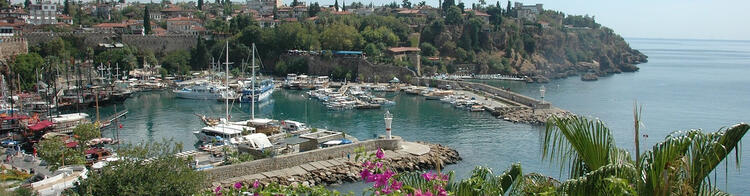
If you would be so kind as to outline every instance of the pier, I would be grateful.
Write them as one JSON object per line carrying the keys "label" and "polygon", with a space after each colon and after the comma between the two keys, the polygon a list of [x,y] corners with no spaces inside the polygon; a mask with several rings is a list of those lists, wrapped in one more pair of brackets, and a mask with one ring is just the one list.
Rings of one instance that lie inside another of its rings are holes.
{"label": "pier", "polygon": [[461,159],[457,151],[441,145],[415,142],[409,142],[398,139],[376,139],[299,153],[262,159],[231,165],[217,167],[204,170],[207,175],[207,187],[214,187],[218,186],[231,187],[235,182],[252,183],[257,180],[263,184],[276,183],[284,185],[299,185],[306,186],[325,185],[346,182],[354,182],[359,180],[359,174],[362,164],[355,161],[355,149],[362,146],[368,151],[373,152],[380,148],[384,150],[386,166],[398,171],[411,171],[427,169],[431,169],[439,165],[452,164]]}
{"label": "pier", "polygon": [[456,90],[462,90],[467,95],[477,97],[476,101],[481,102],[485,110],[491,113],[498,118],[509,121],[532,124],[544,124],[550,116],[563,116],[570,115],[570,112],[564,110],[553,106],[550,103],[507,90],[481,83],[455,80],[447,80],[424,78],[420,78],[420,80],[413,80],[413,85],[424,86],[436,86],[439,88],[444,88],[449,87]]}

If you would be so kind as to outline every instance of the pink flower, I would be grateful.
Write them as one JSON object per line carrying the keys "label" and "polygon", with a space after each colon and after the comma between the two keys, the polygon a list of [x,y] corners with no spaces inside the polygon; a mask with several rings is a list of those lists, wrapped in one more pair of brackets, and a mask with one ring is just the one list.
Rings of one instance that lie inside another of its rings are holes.
{"label": "pink flower", "polygon": [[217,186],[214,191],[214,192],[219,193],[217,192],[221,191],[221,186]]}
{"label": "pink flower", "polygon": [[384,153],[380,147],[376,153],[376,157],[379,159],[382,159],[384,157]]}
{"label": "pink flower", "polygon": [[380,162],[376,162],[375,165],[377,168],[382,168],[383,164]]}
{"label": "pink flower", "polygon": [[439,185],[435,185],[435,189],[437,190],[437,196],[447,196],[447,192],[443,187]]}
{"label": "pink flower", "polygon": [[426,172],[428,173],[425,173],[421,175],[426,181],[430,181],[434,179],[435,179],[436,176],[430,172]]}
{"label": "pink flower", "polygon": [[234,184],[234,188],[238,189],[242,188],[242,183],[241,182],[237,182]]}
{"label": "pink flower", "polygon": [[257,180],[255,180],[252,187],[254,188],[254,189],[259,187],[259,181]]}
{"label": "pink flower", "polygon": [[369,170],[365,168],[360,172],[360,176],[364,179],[368,178],[371,174],[370,170]]}
{"label": "pink flower", "polygon": [[432,193],[428,192],[430,191],[425,191],[424,193],[420,190],[416,190],[413,196],[433,196]]}
{"label": "pink flower", "polygon": [[402,187],[403,183],[398,181],[396,181],[394,180],[391,185],[391,189],[395,190],[399,190]]}
{"label": "pink flower", "polygon": [[446,183],[449,179],[449,175],[445,174],[441,174],[440,177],[441,175],[441,180],[444,181],[446,181]]}

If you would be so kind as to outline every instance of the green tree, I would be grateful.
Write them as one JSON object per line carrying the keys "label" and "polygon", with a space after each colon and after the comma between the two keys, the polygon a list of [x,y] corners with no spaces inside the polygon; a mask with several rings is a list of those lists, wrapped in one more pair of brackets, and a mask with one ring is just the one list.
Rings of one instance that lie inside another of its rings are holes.
{"label": "green tree", "polygon": [[370,56],[371,57],[376,57],[380,56],[381,52],[376,45],[372,43],[368,43],[365,47],[364,52],[365,50],[366,55]]}
{"label": "green tree", "polygon": [[81,164],[85,163],[84,155],[83,152],[73,148],[67,148],[63,140],[59,136],[51,139],[45,139],[36,144],[36,148],[38,153],[38,157],[46,162],[51,171],[57,170],[60,167],[66,165],[74,165]]}
{"label": "green tree", "polygon": [[334,5],[335,11],[339,11],[339,7],[340,9],[338,2],[338,0],[335,0],[335,4]]}
{"label": "green tree", "polygon": [[459,7],[455,6],[452,6],[447,9],[445,20],[446,24],[455,25],[462,24],[463,22],[463,18],[462,11]]}
{"label": "green tree", "polygon": [[[644,152],[639,161],[633,161],[629,153],[624,149],[617,147],[610,130],[599,120],[594,121],[581,117],[574,116],[565,118],[553,117],[548,121],[543,144],[543,158],[558,160],[562,166],[570,166],[568,172],[571,179],[567,180],[560,185],[558,191],[573,195],[587,194],[607,195],[606,190],[611,190],[607,182],[623,180],[627,183],[617,183],[634,186],[639,195],[700,195],[721,193],[718,189],[709,182],[709,175],[736,147],[750,127],[746,124],[738,124],[727,129],[712,133],[705,133],[699,130],[682,131],[669,134],[664,141],[653,146],[652,150]],[[637,131],[639,115],[636,111],[635,115]]]}
{"label": "green tree", "polygon": [[455,0],[444,0],[442,6],[444,12],[447,12],[449,8],[455,6]]}
{"label": "green tree", "polygon": [[204,2],[203,0],[198,0],[197,5],[198,10],[203,10],[203,6]]}
{"label": "green tree", "polygon": [[29,6],[32,4],[31,0],[25,0],[24,3],[24,9],[25,7],[28,11],[30,8]]}
{"label": "green tree", "polygon": [[29,90],[33,88],[35,84],[35,78],[36,71],[40,70],[45,61],[39,54],[35,53],[30,53],[26,54],[21,54],[17,55],[11,66],[11,73],[13,73],[12,78],[20,77],[21,85],[21,89],[25,90]]}
{"label": "green tree", "polygon": [[401,5],[403,9],[404,8],[410,8],[408,9],[412,8],[412,3],[408,0],[403,0]]}
{"label": "green tree", "polygon": [[310,4],[310,6],[308,8],[308,15],[311,17],[315,17],[319,13],[321,9],[320,8],[320,4],[319,6],[318,2],[317,2]]}
{"label": "green tree", "polygon": [[354,27],[346,25],[340,24],[333,24],[327,28],[322,32],[321,39],[321,44],[324,49],[339,50],[352,50],[359,47],[362,41],[362,37]]}
{"label": "green tree", "polygon": [[507,2],[506,11],[506,16],[512,16],[510,15],[512,11],[511,2],[510,0]]}
{"label": "green tree", "polygon": [[169,73],[186,74],[190,69],[189,63],[191,59],[190,54],[184,50],[178,50],[169,53],[164,57],[162,59],[162,67],[166,69]]}
{"label": "green tree", "polygon": [[420,44],[420,48],[423,56],[436,56],[440,55],[437,53],[439,53],[436,47],[435,47],[431,44],[428,42],[424,42]]}
{"label": "green tree", "polygon": [[64,1],[64,5],[63,14],[67,14],[66,15],[70,14],[70,7],[69,2],[70,1],[66,0]]}
{"label": "green tree", "polygon": [[99,171],[90,173],[87,179],[83,179],[76,188],[79,195],[192,195],[204,187],[204,183],[205,175],[201,172],[195,170],[189,166],[193,161],[192,157],[185,158],[173,155],[182,152],[182,144],[173,144],[168,139],[162,142],[150,143],[138,145],[128,145],[117,152],[119,157],[121,157],[120,161],[111,162]]}
{"label": "green tree", "polygon": [[190,59],[191,70],[199,70],[206,67],[209,63],[209,56],[207,47],[205,42],[203,38],[199,35],[197,39],[198,39],[197,42],[196,47],[191,50]]}
{"label": "green tree", "polygon": [[148,6],[147,4],[144,9],[143,25],[144,27],[144,34],[151,34],[152,32],[152,30],[150,20],[150,16]]}
{"label": "green tree", "polygon": [[81,124],[77,126],[73,129],[73,134],[76,139],[79,143],[81,145],[86,145],[84,144],[92,139],[101,137],[101,132],[99,128],[99,125],[95,123],[87,123],[85,124]]}
{"label": "green tree", "polygon": [[300,4],[302,3],[297,0],[293,0],[291,4],[289,5],[292,7],[296,7],[294,6],[302,5]]}

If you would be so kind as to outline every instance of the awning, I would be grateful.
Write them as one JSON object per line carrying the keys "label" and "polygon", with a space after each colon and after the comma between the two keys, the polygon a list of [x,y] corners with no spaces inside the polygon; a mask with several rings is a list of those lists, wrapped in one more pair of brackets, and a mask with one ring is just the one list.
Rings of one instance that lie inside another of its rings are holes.
{"label": "awning", "polygon": [[28,119],[29,117],[25,115],[12,115],[14,116],[10,116],[2,117],[2,120],[19,120]]}
{"label": "awning", "polygon": [[29,130],[34,131],[39,131],[44,129],[54,124],[52,122],[48,120],[44,120],[40,122],[33,125],[27,127]]}

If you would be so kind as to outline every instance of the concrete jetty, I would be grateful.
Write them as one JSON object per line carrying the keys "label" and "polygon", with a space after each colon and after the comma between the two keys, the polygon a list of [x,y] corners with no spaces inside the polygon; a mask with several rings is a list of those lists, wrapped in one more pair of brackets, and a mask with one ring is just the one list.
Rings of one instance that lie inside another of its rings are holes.
{"label": "concrete jetty", "polygon": [[548,102],[544,102],[518,93],[481,83],[456,80],[447,80],[424,78],[418,80],[413,80],[413,85],[424,86],[431,86],[441,88],[449,86],[454,89],[460,89],[467,95],[474,97],[478,97],[477,101],[484,105],[484,109],[488,111],[498,118],[509,121],[532,124],[542,124],[546,123],[547,119],[553,116],[566,116],[572,113],[553,106]]}
{"label": "concrete jetty", "polygon": [[360,181],[359,173],[362,169],[361,164],[355,160],[355,148],[362,147],[373,152],[379,148],[383,149],[385,153],[384,165],[397,171],[412,171],[436,168],[436,166],[455,163],[461,159],[457,151],[441,145],[418,142],[409,142],[398,139],[377,139],[299,153],[263,159],[232,165],[223,166],[205,170],[207,177],[207,185],[211,187],[221,186],[230,188],[235,182],[252,183],[256,180],[263,184],[276,183],[283,185],[300,185],[304,186],[325,185],[347,182]]}

